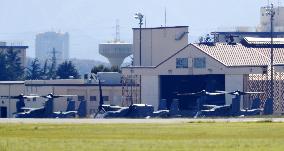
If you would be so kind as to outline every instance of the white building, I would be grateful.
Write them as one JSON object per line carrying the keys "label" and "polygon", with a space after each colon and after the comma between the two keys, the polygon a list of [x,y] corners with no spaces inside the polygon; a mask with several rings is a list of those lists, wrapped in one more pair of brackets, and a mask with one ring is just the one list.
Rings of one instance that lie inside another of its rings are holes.
{"label": "white building", "polygon": [[[279,7],[281,6],[273,8],[274,13],[275,12],[273,24],[274,26],[274,32],[284,32],[284,7]],[[260,12],[260,24],[257,29],[257,31],[262,32],[270,32],[271,26],[270,16],[267,12],[268,7],[261,7]]]}
{"label": "white building", "polygon": [[[182,48],[188,44],[188,26],[177,26],[175,27],[168,27],[146,28],[142,28],[141,41],[141,56],[142,60],[141,61],[141,66],[155,66],[159,64],[161,62],[167,57],[173,54],[177,50],[181,49]],[[133,48],[134,66],[140,66],[140,48],[139,44],[140,40],[139,33],[140,28],[133,28]]]}
{"label": "white building", "polygon": [[[159,100],[163,99],[172,100],[176,98],[176,93],[197,92],[204,89],[209,91],[222,90],[230,91],[241,90],[243,91],[250,90],[247,83],[251,82],[251,75],[262,75],[267,73],[267,67],[270,62],[269,51],[270,53],[269,43],[261,43],[254,39],[245,39],[246,43],[241,44],[215,43],[191,44],[187,44],[187,35],[185,35],[183,42],[178,41],[175,35],[181,35],[188,32],[187,28],[173,27],[158,27],[160,28],[142,29],[142,66],[126,67],[122,69],[123,75],[141,75],[141,103],[152,104],[157,110]],[[281,42],[275,45],[275,64],[284,64],[284,46]],[[232,96],[227,95],[216,97],[208,97],[208,104],[230,104]],[[180,97],[181,106],[185,109],[189,109],[193,107],[196,102],[196,97],[188,96]],[[139,58],[139,35],[134,28],[134,58],[136,66]],[[165,38],[165,34],[161,34],[157,31],[164,33],[172,33],[172,36]],[[258,88],[265,91],[267,87],[261,87],[259,84]],[[143,43],[143,37],[144,41],[154,39],[150,42]],[[148,44],[155,47],[151,49]],[[145,35],[151,30],[151,34]],[[242,104],[246,105],[247,101]]]}
{"label": "white building", "polygon": [[[99,95],[99,86],[97,81],[86,79],[67,79],[63,80],[39,80],[17,81],[0,81],[0,96],[17,96],[22,93],[26,95],[34,94],[43,96],[52,93],[56,95],[76,95],[79,97],[72,97],[72,99],[76,101],[76,109],[79,107],[80,101],[86,101],[87,106],[86,107],[87,116],[94,114],[98,108],[100,96]],[[118,74],[114,74],[115,79],[111,81],[109,77],[110,73],[101,73],[99,77],[103,79],[102,86],[102,93],[105,103],[105,104],[118,105],[122,105],[121,99],[122,87],[119,79],[121,79]],[[0,117],[13,117],[13,115],[16,111],[16,105],[17,99],[5,99],[0,97]],[[65,111],[67,106],[67,98],[55,98],[53,111]],[[41,98],[37,98],[34,100],[25,100],[26,107],[40,107],[44,105],[45,99]]]}
{"label": "white building", "polygon": [[[223,42],[230,41],[230,36],[233,36],[235,42],[239,43],[244,37],[261,37],[263,38],[272,36],[270,32],[271,28],[270,16],[267,12],[268,7],[261,7],[260,10],[260,21],[259,25],[255,28],[256,27],[245,27],[247,26],[241,27],[237,27],[233,29],[227,30],[221,29],[218,31],[210,33],[215,36],[214,37],[216,42]],[[275,13],[274,17],[273,22],[274,31],[273,36],[279,38],[284,38],[284,7],[278,6],[280,7],[274,7],[273,10]]]}
{"label": "white building", "polygon": [[53,49],[55,49],[56,59],[57,57],[58,61],[63,61],[69,59],[69,35],[70,34],[66,33],[46,32],[45,33],[41,33],[36,35],[35,48],[36,55],[35,56],[41,60],[51,59],[53,54]]}

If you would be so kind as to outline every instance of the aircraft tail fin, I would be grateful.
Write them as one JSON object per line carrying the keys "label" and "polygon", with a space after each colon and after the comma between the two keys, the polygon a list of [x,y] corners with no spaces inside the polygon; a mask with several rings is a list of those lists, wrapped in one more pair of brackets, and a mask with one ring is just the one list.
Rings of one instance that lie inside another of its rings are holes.
{"label": "aircraft tail fin", "polygon": [[68,112],[69,111],[75,111],[75,101],[73,100],[68,100],[67,103],[67,107],[66,111]]}
{"label": "aircraft tail fin", "polygon": [[81,101],[80,102],[78,109],[78,116],[81,117],[86,117],[87,113],[87,102],[83,100]]}
{"label": "aircraft tail fin", "polygon": [[273,100],[270,98],[266,100],[264,108],[264,115],[269,115],[273,114]]}

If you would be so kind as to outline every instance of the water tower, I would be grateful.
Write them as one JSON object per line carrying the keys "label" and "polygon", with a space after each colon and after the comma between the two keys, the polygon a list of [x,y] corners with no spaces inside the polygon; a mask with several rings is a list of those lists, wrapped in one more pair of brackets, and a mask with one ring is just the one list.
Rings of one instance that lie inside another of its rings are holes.
{"label": "water tower", "polygon": [[116,29],[116,37],[114,41],[106,43],[103,43],[99,44],[99,53],[108,59],[112,66],[116,66],[120,67],[123,62],[125,58],[132,54],[132,44],[128,43],[121,42],[119,36],[119,25],[117,22]]}

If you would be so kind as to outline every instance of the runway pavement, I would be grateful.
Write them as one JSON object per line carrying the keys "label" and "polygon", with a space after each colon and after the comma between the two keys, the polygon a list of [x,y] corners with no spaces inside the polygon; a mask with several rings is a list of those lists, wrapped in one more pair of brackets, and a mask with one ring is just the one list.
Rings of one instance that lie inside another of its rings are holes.
{"label": "runway pavement", "polygon": [[11,123],[24,124],[133,124],[139,124],[146,123],[151,124],[149,123],[166,124],[184,123],[188,123],[211,122],[284,122],[284,118],[239,118],[209,119],[189,119],[185,118],[165,119],[25,119],[7,118],[4,118],[0,119],[0,124],[7,124]]}

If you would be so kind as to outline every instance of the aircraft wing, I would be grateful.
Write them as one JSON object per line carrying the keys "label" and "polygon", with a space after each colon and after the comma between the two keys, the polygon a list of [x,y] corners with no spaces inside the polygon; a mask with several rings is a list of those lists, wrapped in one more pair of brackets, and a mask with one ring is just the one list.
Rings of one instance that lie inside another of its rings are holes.
{"label": "aircraft wing", "polygon": [[53,97],[55,98],[64,97],[76,97],[78,95],[54,95]]}
{"label": "aircraft wing", "polygon": [[1,99],[19,99],[19,96],[0,96]]}
{"label": "aircraft wing", "polygon": [[199,94],[197,93],[181,93],[176,95],[180,96],[184,96],[193,95]]}
{"label": "aircraft wing", "polygon": [[222,95],[226,93],[218,92],[209,92],[205,94],[208,95],[215,96],[218,95]]}
{"label": "aircraft wing", "polygon": [[42,109],[44,107],[36,108],[35,108],[24,107],[20,109],[32,111],[33,110]]}
{"label": "aircraft wing", "polygon": [[216,105],[202,105],[205,107],[213,107],[211,108],[218,106]]}
{"label": "aircraft wing", "polygon": [[8,99],[12,97],[6,96],[0,96],[1,99]]}
{"label": "aircraft wing", "polygon": [[39,96],[23,96],[24,98],[31,99],[41,97]]}
{"label": "aircraft wing", "polygon": [[265,92],[245,92],[243,93],[250,94],[263,94]]}
{"label": "aircraft wing", "polygon": [[230,92],[224,91],[216,91],[214,92],[219,93],[228,94]]}
{"label": "aircraft wing", "polygon": [[52,112],[55,114],[60,114],[67,115],[65,114],[75,113],[76,115],[77,111],[70,111],[62,112],[58,111],[60,112]]}

